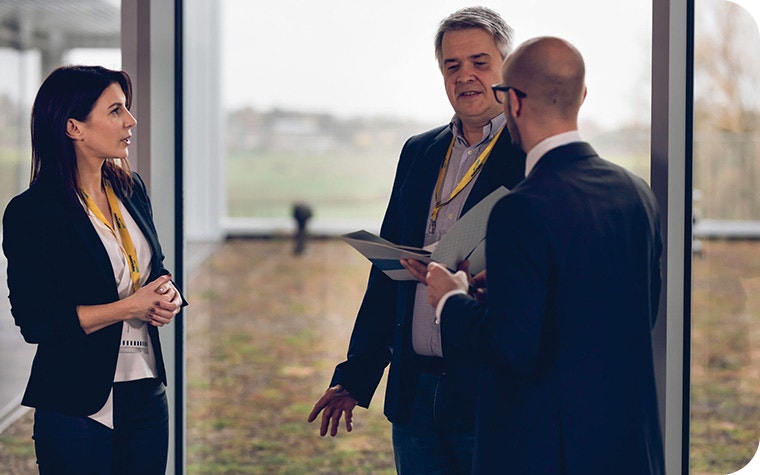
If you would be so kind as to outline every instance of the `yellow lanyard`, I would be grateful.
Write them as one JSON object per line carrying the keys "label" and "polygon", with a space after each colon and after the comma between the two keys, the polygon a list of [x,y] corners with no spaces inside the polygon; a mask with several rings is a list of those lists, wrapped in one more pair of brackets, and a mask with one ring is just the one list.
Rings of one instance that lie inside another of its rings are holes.
{"label": "yellow lanyard", "polygon": [[444,162],[439,172],[435,190],[435,204],[431,213],[431,231],[434,231],[438,215],[442,207],[449,203],[455,197],[468,185],[477,174],[486,162],[500,135],[505,127],[502,127],[495,135],[488,145],[475,160],[467,172],[453,190],[450,195],[445,201],[441,201],[441,192],[445,178],[456,137],[453,137],[448,149]]}
{"label": "yellow lanyard", "polygon": [[[108,202],[110,206],[116,228],[117,228],[121,239],[120,247],[128,262],[130,267],[130,273],[134,291],[139,289],[140,272],[138,262],[137,253],[125,222],[122,216],[117,198],[109,182],[105,180],[104,187]],[[116,233],[111,225],[92,198],[83,188],[82,191],[86,204],[89,209],[99,220],[105,224],[116,238]]]}

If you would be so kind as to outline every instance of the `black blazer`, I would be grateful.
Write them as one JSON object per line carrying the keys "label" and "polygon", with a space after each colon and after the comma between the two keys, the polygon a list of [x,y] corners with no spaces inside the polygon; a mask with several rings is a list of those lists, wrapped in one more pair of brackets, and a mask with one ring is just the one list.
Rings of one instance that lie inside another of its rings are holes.
{"label": "black blazer", "polygon": [[[3,215],[3,249],[7,259],[7,272],[11,312],[26,342],[38,345],[22,405],[53,410],[76,416],[85,416],[97,412],[107,400],[113,382],[122,329],[122,324],[114,324],[88,335],[81,328],[76,311],[76,306],[112,303],[119,299],[112,268],[106,250],[82,206],[73,205],[56,186],[36,184],[10,201]],[[143,181],[135,172],[133,195],[124,203],[149,243],[153,256],[149,272],[149,282],[168,272],[163,266],[163,256],[153,221],[151,206]],[[157,328],[149,324],[149,333],[155,354],[158,376],[166,385],[166,374]]]}
{"label": "black blazer", "polygon": [[[395,282],[373,265],[370,274],[367,288],[356,319],[348,350],[347,360],[337,366],[331,384],[341,384],[357,399],[362,407],[368,407],[386,366],[390,363],[384,411],[390,422],[403,422],[408,418],[420,369],[411,344],[412,313],[416,282]],[[447,125],[410,138],[402,149],[390,198],[380,233],[383,238],[402,245],[423,246],[429,207],[440,167],[453,136]],[[501,185],[511,188],[524,178],[525,155],[511,144],[511,138],[505,128],[476,180],[463,209],[463,213]],[[474,417],[476,369],[472,365],[447,358],[444,352],[444,362],[447,372],[447,404],[451,402],[451,411],[444,411],[442,424],[474,426]]]}
{"label": "black blazer", "polygon": [[494,207],[488,223],[486,247],[488,297],[487,308],[462,294],[446,301],[441,320],[444,353],[474,358],[484,365],[480,381],[474,473],[595,474],[641,475],[665,473],[655,387],[651,335],[659,307],[661,241],[658,208],[652,192],[642,179],[604,160],[587,143],[573,143],[552,150],[541,159],[528,177]]}

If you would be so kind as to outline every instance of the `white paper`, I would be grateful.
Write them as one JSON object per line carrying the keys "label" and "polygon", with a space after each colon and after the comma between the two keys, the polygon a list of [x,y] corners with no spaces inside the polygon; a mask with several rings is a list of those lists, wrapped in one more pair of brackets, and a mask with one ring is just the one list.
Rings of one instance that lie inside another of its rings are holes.
{"label": "white paper", "polygon": [[417,248],[395,244],[376,235],[363,230],[343,235],[343,239],[394,280],[416,280],[400,263],[399,259],[415,259],[425,263],[433,261],[440,263],[453,271],[461,261],[466,259],[470,261],[470,273],[474,275],[485,269],[485,237],[489,216],[493,207],[509,190],[502,185],[482,200],[461,217],[439,242],[425,248]]}

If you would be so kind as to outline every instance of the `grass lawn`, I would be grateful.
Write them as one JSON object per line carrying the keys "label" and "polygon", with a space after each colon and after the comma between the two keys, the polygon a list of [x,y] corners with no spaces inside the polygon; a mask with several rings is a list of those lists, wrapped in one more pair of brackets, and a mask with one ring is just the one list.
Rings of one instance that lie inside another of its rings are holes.
{"label": "grass lawn", "polygon": [[381,220],[389,197],[398,157],[398,151],[337,152],[326,154],[255,152],[233,154],[226,160],[228,215],[232,217],[290,217],[292,202],[303,201],[309,203],[321,218],[375,218]]}
{"label": "grass lawn", "polygon": [[691,463],[691,474],[725,474],[737,471],[749,462],[756,453],[760,439],[760,258],[760,242],[737,241],[706,242],[703,256],[693,259],[692,320]]}
{"label": "grass lawn", "polygon": [[343,431],[336,437],[319,438],[317,422],[307,425],[306,417],[329,383],[334,365],[344,359],[353,319],[360,302],[369,268],[366,259],[338,240],[312,240],[303,255],[293,256],[293,243],[288,240],[237,240],[229,242],[210,258],[190,283],[190,306],[187,317],[188,391],[188,474],[238,473],[281,474],[394,473],[389,424],[382,414],[383,381],[369,411],[361,408],[356,409],[354,431],[348,434]]}

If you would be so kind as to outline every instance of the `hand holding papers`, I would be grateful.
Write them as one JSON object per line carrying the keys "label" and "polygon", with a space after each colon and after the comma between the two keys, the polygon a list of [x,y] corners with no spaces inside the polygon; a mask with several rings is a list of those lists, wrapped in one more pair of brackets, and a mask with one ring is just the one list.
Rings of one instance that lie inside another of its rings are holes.
{"label": "hand holding papers", "polygon": [[366,231],[362,230],[341,236],[345,241],[366,257],[377,267],[394,280],[416,280],[401,264],[399,259],[415,259],[425,263],[431,262],[432,251],[425,249],[397,245]]}
{"label": "hand holding papers", "polygon": [[453,271],[457,269],[458,263],[466,259],[470,261],[470,273],[475,274],[485,269],[485,235],[491,210],[498,200],[509,191],[503,186],[494,191],[465,213],[440,241],[427,248],[418,248],[396,244],[363,230],[343,235],[343,239],[394,280],[416,280],[400,263],[400,259],[415,259],[425,263],[433,261],[438,262]]}

